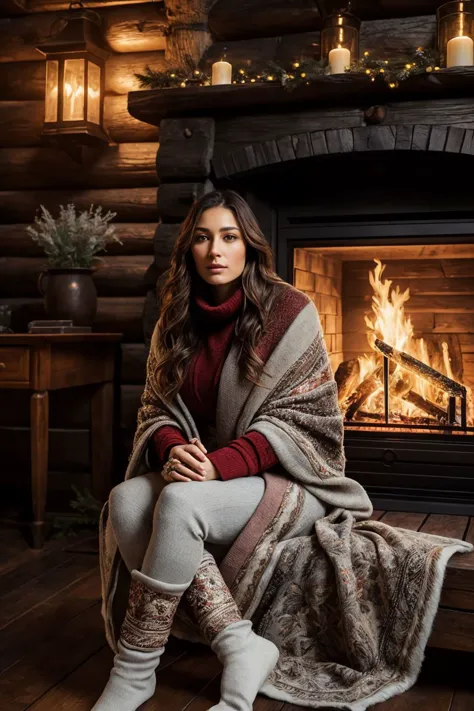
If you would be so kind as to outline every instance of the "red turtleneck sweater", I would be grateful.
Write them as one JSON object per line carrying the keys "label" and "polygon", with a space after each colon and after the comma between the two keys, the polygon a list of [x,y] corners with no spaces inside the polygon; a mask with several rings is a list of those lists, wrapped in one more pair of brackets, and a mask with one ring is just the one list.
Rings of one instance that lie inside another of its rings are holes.
{"label": "red turtleneck sweater", "polygon": [[[209,424],[215,426],[218,386],[223,365],[229,351],[237,318],[240,312],[243,301],[243,289],[241,285],[226,301],[219,305],[210,304],[210,295],[203,283],[193,295],[191,303],[193,315],[197,319],[203,338],[199,348],[192,360],[185,379],[179,392],[199,428]],[[258,474],[276,465],[279,461],[266,437],[258,432],[251,432],[232,441],[228,445],[207,454],[217,470],[221,479],[225,480]],[[188,443],[179,429],[172,426],[163,426],[157,430],[154,440],[157,453],[162,463],[167,460],[170,449],[175,445]]]}

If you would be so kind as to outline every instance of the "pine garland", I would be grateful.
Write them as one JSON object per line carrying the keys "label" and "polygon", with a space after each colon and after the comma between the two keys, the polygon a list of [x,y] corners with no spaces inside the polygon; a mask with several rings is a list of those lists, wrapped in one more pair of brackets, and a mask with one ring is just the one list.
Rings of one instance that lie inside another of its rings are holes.
{"label": "pine garland", "polygon": [[[309,85],[319,77],[329,75],[328,61],[303,58],[292,63],[290,67],[282,66],[272,60],[261,67],[254,67],[250,62],[248,66],[233,65],[232,84],[279,83],[289,91],[304,84]],[[371,82],[380,79],[386,82],[391,88],[395,88],[403,81],[412,76],[439,70],[439,54],[433,50],[418,48],[408,61],[372,59],[369,53],[365,52],[362,58],[345,69],[347,73],[360,75],[365,74]],[[211,86],[211,75],[193,66],[187,69],[170,69],[166,71],[156,71],[147,65],[144,73],[136,73],[135,77],[139,80],[140,88],[155,89],[194,86]]]}

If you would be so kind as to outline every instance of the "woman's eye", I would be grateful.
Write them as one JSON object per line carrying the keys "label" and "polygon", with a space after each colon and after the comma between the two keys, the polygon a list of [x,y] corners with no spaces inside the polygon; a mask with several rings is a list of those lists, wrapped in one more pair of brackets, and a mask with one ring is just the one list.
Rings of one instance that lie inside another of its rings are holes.
{"label": "woman's eye", "polygon": [[231,237],[233,239],[237,239],[236,235],[230,233],[225,236],[227,237]]}

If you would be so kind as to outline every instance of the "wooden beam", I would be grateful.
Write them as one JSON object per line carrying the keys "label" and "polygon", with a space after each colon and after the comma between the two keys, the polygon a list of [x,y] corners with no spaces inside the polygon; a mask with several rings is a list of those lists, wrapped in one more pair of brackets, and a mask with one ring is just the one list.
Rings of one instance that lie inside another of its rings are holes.
{"label": "wooden beam", "polygon": [[[27,9],[29,13],[36,13],[68,10],[70,3],[64,0],[16,0],[16,2],[21,2]],[[148,2],[152,2],[155,0],[86,0],[86,4],[88,8],[104,8],[118,6],[144,4]],[[155,4],[162,5],[161,1]]]}
{"label": "wooden beam", "polygon": [[[0,147],[29,146],[38,146],[42,144],[41,134],[43,130],[44,114],[44,101],[0,101]],[[104,125],[111,141],[119,143],[154,142],[158,141],[158,130],[156,126],[149,125],[132,117],[127,110],[127,96],[109,96],[104,99]]]}
{"label": "wooden beam", "polygon": [[161,144],[156,160],[156,168],[160,181],[173,180],[189,180],[205,178],[211,173],[211,159],[214,148],[215,126],[214,118],[165,119],[161,123],[160,128]]}
{"label": "wooden beam", "polygon": [[[99,256],[101,261],[96,260],[93,278],[99,296],[139,296],[145,294],[144,276],[152,258],[146,255],[140,256]],[[39,293],[37,284],[39,275],[46,267],[46,257],[2,257],[0,259],[0,297],[39,297]]]}
{"label": "wooden beam", "polygon": [[[394,103],[403,111],[405,102],[425,106],[428,102],[433,112],[441,102],[465,102],[472,108],[474,104],[472,97],[474,86],[474,68],[453,68],[414,76],[402,82],[399,89],[390,89],[384,81],[372,82],[364,75],[346,74],[320,77],[309,85],[300,86],[289,93],[282,85],[269,83],[262,85],[258,84],[192,87],[141,92],[131,92],[128,97],[128,111],[136,118],[157,126],[163,118],[204,113],[208,115],[226,114],[244,108],[248,112],[254,109],[271,111],[274,107],[296,105],[323,107],[342,105],[356,106],[386,104],[391,108]],[[391,111],[387,111],[387,123],[393,123]],[[437,121],[431,120],[426,123],[438,123],[439,119],[434,112]],[[425,101],[435,97],[437,101]],[[452,123],[453,116],[446,123]]]}
{"label": "wooden beam", "polygon": [[157,210],[161,219],[171,222],[181,222],[185,217],[194,201],[213,189],[212,183],[209,181],[204,182],[174,183],[166,183],[161,185],[158,191]]}
{"label": "wooden beam", "polygon": [[[150,52],[134,52],[118,54],[112,54],[108,59],[105,66],[105,95],[124,95],[131,91],[139,90],[140,84],[134,73],[144,73],[147,65],[156,70],[161,71],[166,68],[163,52],[154,51]],[[12,62],[2,64],[0,75],[0,95],[4,101],[29,100],[43,100],[45,95],[45,83],[46,61],[38,61]]]}
{"label": "wooden beam", "polygon": [[[111,242],[107,248],[107,256],[153,255],[153,241],[155,229],[155,223],[136,223],[122,224],[113,222],[116,232],[122,243]],[[39,257],[44,256],[43,251],[26,231],[27,224],[10,224],[8,225],[0,225],[0,254],[4,257]]]}
{"label": "wooden beam", "polygon": [[[209,26],[212,33],[222,41],[281,35],[288,33],[302,33],[311,30],[319,30],[321,26],[321,14],[319,10],[320,3],[309,3],[304,0],[241,0],[238,4],[233,0],[219,0],[209,13]],[[435,15],[439,3],[435,0],[355,0],[351,4],[351,11],[363,21],[386,20],[426,15]],[[415,48],[419,45],[415,42]]]}
{"label": "wooden beam", "polygon": [[106,146],[102,154],[91,164],[78,165],[66,154],[54,147],[21,147],[0,149],[0,163],[5,184],[12,190],[33,189],[102,188],[150,187],[158,184],[155,164],[159,143],[125,143]]}
{"label": "wooden beam", "polygon": [[182,2],[182,0],[165,0],[166,11],[169,25],[167,35],[166,59],[170,67],[196,66],[206,50],[212,43],[212,38],[208,28],[208,14],[216,0],[193,0],[193,2]]}
{"label": "wooden beam", "polygon": [[56,214],[60,204],[75,203],[78,210],[86,210],[92,205],[101,205],[105,211],[110,210],[117,213],[117,221],[144,222],[151,222],[158,219],[156,188],[132,188],[128,189],[114,189],[46,191],[8,191],[0,192],[0,213],[4,222],[32,222],[42,203],[49,210]]}
{"label": "wooden beam", "polygon": [[[103,37],[112,51],[120,53],[162,51],[166,49],[166,33],[168,25],[162,5],[154,2],[129,5],[114,5],[102,8],[99,13],[103,23]],[[54,12],[35,13],[22,16],[0,19],[0,42],[1,50],[0,59],[1,63],[24,61],[44,62],[44,56],[36,50],[37,45],[50,36],[53,27],[64,13]]]}

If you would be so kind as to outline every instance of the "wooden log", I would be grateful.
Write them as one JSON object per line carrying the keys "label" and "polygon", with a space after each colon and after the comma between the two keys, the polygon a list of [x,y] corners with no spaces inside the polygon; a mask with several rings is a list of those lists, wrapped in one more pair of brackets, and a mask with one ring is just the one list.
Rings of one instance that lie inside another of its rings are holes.
{"label": "wooden log", "polygon": [[170,267],[170,257],[179,231],[180,225],[172,224],[165,224],[161,223],[156,227],[154,241],[154,249],[155,263],[161,274]]}
{"label": "wooden log", "polygon": [[447,422],[447,412],[438,406],[412,390],[404,395],[402,399],[412,404],[440,422]]}
{"label": "wooden log", "polygon": [[163,183],[158,190],[157,209],[159,215],[162,220],[173,222],[181,222],[187,214],[194,201],[206,193],[212,191],[213,186],[209,180],[205,182],[173,183]]}
{"label": "wooden log", "polygon": [[347,401],[347,408],[345,414],[345,420],[352,420],[359,409],[365,403],[372,393],[383,385],[381,377],[383,371],[382,367],[378,367],[373,373],[365,378],[354,391]]}
{"label": "wooden log", "polygon": [[290,3],[284,0],[243,0],[237,5],[230,0],[219,0],[209,13],[209,26],[214,35],[226,40],[231,39],[279,35],[288,32],[302,32],[320,27],[320,12],[316,3],[309,4],[303,0],[294,0]]}
{"label": "wooden log", "polygon": [[[272,33],[271,25],[266,27],[260,36],[250,39],[222,40],[211,45],[202,58],[200,65],[209,69],[211,63],[222,57],[225,47],[228,60],[234,65],[247,65],[251,63],[255,66],[262,65],[273,60],[287,65],[296,59],[320,57],[320,30],[306,31],[311,28],[311,24],[303,27],[301,33],[287,34],[292,31],[291,27],[281,27],[277,34]],[[396,58],[401,61],[411,58],[415,49],[419,46],[427,48],[435,46],[436,22],[436,15],[367,21],[361,22],[360,41],[360,54],[368,50],[373,57],[392,59]]]}
{"label": "wooden log", "polygon": [[32,222],[40,209],[40,205],[44,205],[53,215],[57,214],[60,204],[74,203],[78,210],[87,210],[91,204],[96,206],[101,205],[104,211],[110,210],[117,213],[116,221],[135,221],[150,222],[157,219],[158,215],[156,205],[156,188],[128,188],[130,189],[101,190],[39,191],[8,191],[0,192],[0,213],[4,221],[15,222],[22,220],[26,222]]}
{"label": "wooden log", "polygon": [[[165,70],[164,53],[153,51],[151,52],[136,52],[113,54],[107,59],[105,75],[105,94],[126,94],[130,91],[140,90],[139,80],[135,77],[135,73],[144,73],[147,65],[159,71]],[[4,63],[0,75],[0,95],[3,100],[43,100],[45,92],[45,81],[46,61],[28,61],[26,62],[18,62]]]}
{"label": "wooden log", "polygon": [[[17,11],[8,14],[15,15],[22,14],[21,9],[25,12],[37,13],[69,10],[70,2],[63,0],[5,0],[6,2],[17,6]],[[127,4],[131,5],[136,4],[142,4],[152,0],[87,0],[87,6],[93,8],[105,8],[109,6],[118,6]]]}
{"label": "wooden log", "polygon": [[[143,340],[142,316],[144,301],[144,297],[103,297],[98,299],[98,308],[96,318],[93,324],[93,332],[115,332],[124,334],[124,342],[139,342]],[[2,303],[12,308],[12,329],[17,333],[27,332],[28,322],[35,319],[46,319],[43,299],[25,298],[2,298]]]}
{"label": "wooden log", "polygon": [[[166,33],[168,24],[162,6],[152,2],[145,2],[133,6],[119,5],[101,9],[99,13],[102,19],[104,38],[113,52],[153,52],[166,50]],[[31,14],[14,18],[0,19],[0,44],[2,48],[0,62],[20,62],[31,61],[44,62],[44,56],[35,48],[54,32],[59,31],[62,22],[61,14],[53,12]]]}
{"label": "wooden log", "polygon": [[360,367],[358,359],[350,359],[352,360],[342,362],[337,369],[335,373],[335,378],[338,389],[338,397],[340,402],[344,402],[347,397],[353,388],[355,379],[357,379],[360,371]]}
{"label": "wooden log", "polygon": [[[29,146],[38,146],[42,144],[41,134],[43,130],[44,116],[44,101],[0,101],[0,147]],[[158,142],[158,131],[157,127],[144,123],[132,117],[127,111],[127,96],[109,96],[104,98],[104,125],[111,141],[119,143],[132,142]]]}
{"label": "wooden log", "polygon": [[59,188],[137,188],[158,185],[155,166],[156,156],[159,147],[159,143],[126,143],[122,144],[108,145],[93,163],[78,164],[66,154],[53,147],[9,148],[0,149],[0,163],[5,181],[10,190]]}
{"label": "wooden log", "polygon": [[[153,255],[153,242],[155,227],[155,223],[138,223],[122,224],[113,222],[117,235],[123,244],[112,242],[107,247],[107,256],[117,255],[122,257],[133,255]],[[45,255],[43,251],[26,231],[27,224],[12,224],[10,225],[0,225],[0,255],[7,257],[24,256],[22,257],[41,257]]]}
{"label": "wooden log", "polygon": [[208,26],[208,14],[216,0],[195,0],[191,3],[184,3],[180,0],[166,0],[166,6],[168,22],[166,50],[165,56],[169,66],[176,67],[196,66],[206,50],[212,43],[212,38]]}
{"label": "wooden log", "polygon": [[375,339],[374,345],[376,349],[385,356],[410,372],[422,378],[434,386],[456,397],[465,398],[467,395],[465,387],[410,355],[402,351],[400,351],[378,339]]}
{"label": "wooden log", "polygon": [[149,347],[153,331],[159,316],[159,309],[156,289],[152,289],[147,292],[143,312],[143,327],[145,344],[148,349]]}
{"label": "wooden log", "polygon": [[119,143],[132,142],[157,142],[159,133],[157,127],[138,120],[131,116],[128,110],[128,96],[108,96],[104,98],[104,124],[111,141]]}
{"label": "wooden log", "polygon": [[146,364],[148,352],[144,343],[127,343],[122,345],[122,355],[121,378],[122,383],[127,384],[144,384],[146,377]]}
{"label": "wooden log", "polygon": [[160,149],[156,158],[156,171],[161,181],[184,180],[191,180],[206,178],[211,172],[211,159],[214,147],[215,125],[214,118],[203,118],[171,119],[164,119],[160,125]]}
{"label": "wooden log", "polygon": [[420,46],[424,48],[433,48],[436,44],[436,16],[434,14],[429,16],[401,17],[379,20],[365,21],[361,23],[360,34],[360,55],[366,51],[378,59],[392,59],[396,58],[400,60],[411,58],[415,49]]}

